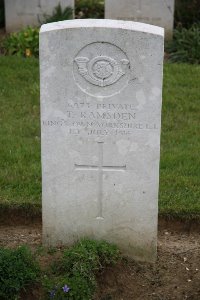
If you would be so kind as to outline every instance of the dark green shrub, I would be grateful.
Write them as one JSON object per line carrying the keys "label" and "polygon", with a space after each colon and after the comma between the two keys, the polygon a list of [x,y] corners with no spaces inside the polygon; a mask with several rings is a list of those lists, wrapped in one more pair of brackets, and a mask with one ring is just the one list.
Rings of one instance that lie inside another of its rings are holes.
{"label": "dark green shrub", "polygon": [[104,1],[102,0],[76,0],[76,6],[75,13],[75,17],[79,19],[80,18],[104,18]]}
{"label": "dark green shrub", "polygon": [[35,56],[36,58],[39,54],[39,29],[37,28],[28,27],[16,33],[12,33],[6,38],[4,42],[4,46],[6,54],[11,55],[15,55],[19,56],[28,57]]}
{"label": "dark green shrub", "polygon": [[194,24],[191,28],[188,29],[184,28],[179,28],[175,30],[174,31],[174,36],[172,41],[167,45],[166,46],[166,51],[169,52],[169,61],[174,62],[179,62],[195,64],[199,64],[200,62],[200,24]]}
{"label": "dark green shrub", "polygon": [[[104,268],[108,265],[116,263],[119,257],[119,251],[116,246],[107,243],[103,241],[95,241],[86,239],[81,241],[75,245],[71,248],[64,251],[63,258],[58,268],[54,270],[57,277],[50,286],[53,287],[50,291],[50,298],[58,299],[87,300],[92,299],[96,286],[96,280],[95,275]],[[64,292],[64,287],[68,287],[70,289],[66,292]]]}
{"label": "dark green shrub", "polygon": [[175,3],[175,27],[182,25],[182,27],[186,27],[187,28],[191,27],[194,23],[196,23],[200,21],[200,1],[198,0],[176,0]]}
{"label": "dark green shrub", "polygon": [[17,300],[21,290],[24,290],[31,284],[37,281],[38,276],[39,272],[39,268],[37,264],[34,260],[32,255],[28,248],[24,247],[21,247],[15,250],[0,248],[0,299],[5,300]]}
{"label": "dark green shrub", "polygon": [[59,5],[55,7],[53,12],[51,16],[44,15],[44,21],[42,22],[43,24],[46,23],[56,22],[61,21],[68,20],[73,18],[73,9],[71,7],[67,7],[63,9],[60,4]]}

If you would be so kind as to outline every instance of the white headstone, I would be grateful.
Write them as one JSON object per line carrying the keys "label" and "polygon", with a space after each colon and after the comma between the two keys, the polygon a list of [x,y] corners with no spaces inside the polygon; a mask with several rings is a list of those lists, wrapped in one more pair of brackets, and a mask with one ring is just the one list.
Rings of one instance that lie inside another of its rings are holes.
{"label": "white headstone", "polygon": [[175,0],[105,0],[105,18],[109,19],[126,20],[132,21],[141,22],[154,25],[164,27],[165,29],[165,35],[166,39],[171,39],[173,31],[174,15],[174,4]]}
{"label": "white headstone", "polygon": [[43,216],[43,235],[45,244],[52,245],[61,244],[70,244],[82,237],[87,237],[106,240],[117,244],[125,255],[148,261],[154,260],[156,255],[158,190],[159,178],[159,165],[161,114],[163,46],[163,28],[131,22],[107,20],[74,20],[43,25],[40,34],[41,98],[42,156]]}
{"label": "white headstone", "polygon": [[70,7],[74,8],[74,0],[5,0],[5,10],[6,28],[6,32],[10,32],[19,30],[27,26],[36,26],[40,25],[40,22],[44,19],[44,15],[51,16],[54,8],[60,4],[62,8]]}

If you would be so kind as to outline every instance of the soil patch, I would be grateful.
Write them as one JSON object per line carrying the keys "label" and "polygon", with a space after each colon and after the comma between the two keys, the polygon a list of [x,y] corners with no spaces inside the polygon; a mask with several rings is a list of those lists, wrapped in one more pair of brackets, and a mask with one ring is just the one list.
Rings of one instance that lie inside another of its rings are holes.
{"label": "soil patch", "polygon": [[[200,300],[200,234],[197,232],[178,232],[166,227],[159,230],[158,243],[158,258],[156,264],[141,263],[123,259],[115,266],[107,269],[102,273],[98,275],[98,289],[94,299],[97,300],[146,300],[150,299],[155,300],[167,300],[178,299]],[[28,244],[32,249],[36,249],[41,245],[42,237],[41,225],[35,225],[31,226],[0,226],[0,246],[13,247],[24,244]],[[24,299],[39,300],[39,286],[36,291],[34,289],[30,295],[26,295]],[[41,263],[43,267],[49,259],[45,257]]]}
{"label": "soil patch", "polygon": [[[38,225],[42,224],[42,214],[40,206],[34,206],[30,205],[30,207],[26,207],[26,209],[23,207],[16,207],[2,206],[0,210],[0,226],[27,226]],[[183,217],[179,219],[171,218],[167,216],[160,215],[158,220],[159,228],[162,230],[166,228],[172,231],[185,232],[200,232],[200,218],[198,215],[196,218],[188,219]]]}

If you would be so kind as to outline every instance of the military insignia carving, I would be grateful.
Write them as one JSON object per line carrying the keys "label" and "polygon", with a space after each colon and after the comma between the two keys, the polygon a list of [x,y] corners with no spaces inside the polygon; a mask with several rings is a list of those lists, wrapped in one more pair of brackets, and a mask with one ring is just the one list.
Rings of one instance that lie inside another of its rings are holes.
{"label": "military insignia carving", "polygon": [[78,67],[78,71],[80,75],[84,77],[87,81],[94,85],[102,87],[105,87],[113,84],[119,80],[120,78],[126,74],[126,69],[130,62],[126,59],[121,59],[119,62],[112,58],[107,56],[99,56],[95,57],[90,60],[89,58],[80,56],[75,58],[75,61]]}

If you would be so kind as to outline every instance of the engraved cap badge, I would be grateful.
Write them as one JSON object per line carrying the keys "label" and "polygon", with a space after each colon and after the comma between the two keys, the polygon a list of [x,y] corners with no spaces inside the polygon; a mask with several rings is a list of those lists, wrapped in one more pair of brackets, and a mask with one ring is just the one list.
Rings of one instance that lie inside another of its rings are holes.
{"label": "engraved cap badge", "polygon": [[124,50],[117,46],[113,44],[106,42],[96,42],[88,44],[81,48],[75,56],[73,62],[73,74],[75,82],[80,89],[85,93],[92,96],[99,97],[110,97],[120,92],[129,84],[130,76],[131,69],[130,62],[127,55]]}
{"label": "engraved cap badge", "polygon": [[77,64],[79,73],[89,82],[93,84],[98,86],[103,87],[113,84],[119,80],[125,73],[123,69],[122,70],[122,65],[128,65],[129,61],[126,59],[121,59],[119,64],[115,59],[105,56],[97,56],[90,60],[86,57],[77,57],[75,60]]}

